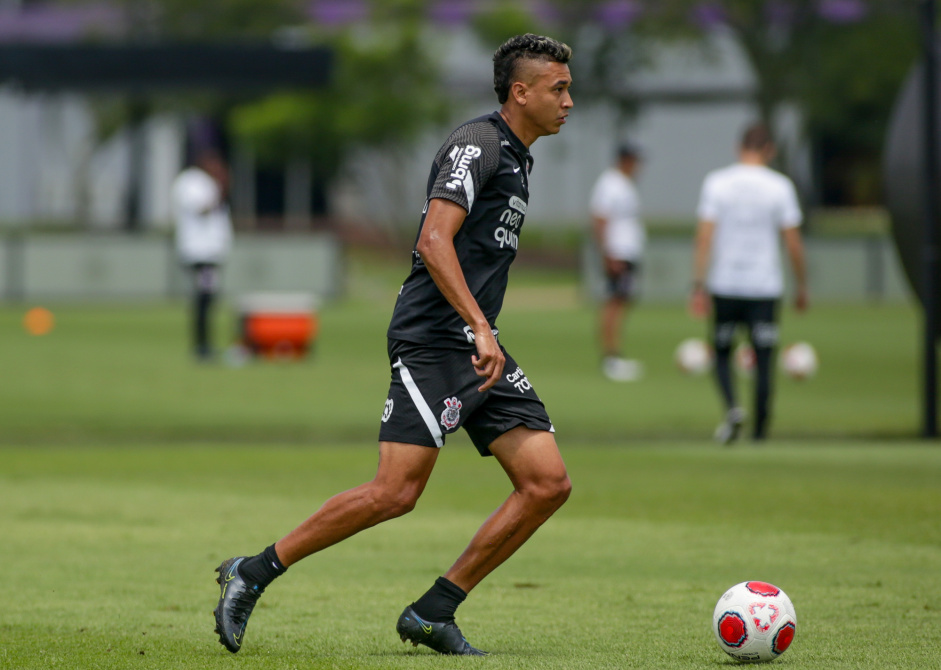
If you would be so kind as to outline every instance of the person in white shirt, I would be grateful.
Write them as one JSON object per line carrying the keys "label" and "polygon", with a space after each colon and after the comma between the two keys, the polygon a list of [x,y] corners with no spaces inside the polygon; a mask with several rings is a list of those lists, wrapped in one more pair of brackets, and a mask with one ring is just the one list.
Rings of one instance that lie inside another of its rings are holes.
{"label": "person in white shirt", "polygon": [[607,294],[601,309],[599,329],[602,354],[602,370],[606,376],[615,381],[632,381],[640,378],[642,370],[641,362],[622,357],[622,336],[625,317],[636,295],[638,273],[645,245],[646,234],[640,215],[640,201],[634,181],[641,159],[639,147],[625,143],[618,148],[616,165],[608,168],[599,176],[594,186],[589,203],[595,241],[602,255]]}
{"label": "person in white shirt", "polygon": [[192,324],[195,355],[201,360],[212,357],[210,318],[212,306],[220,287],[220,268],[230,252],[232,243],[232,224],[227,203],[228,173],[224,160],[215,150],[205,150],[198,154],[193,165],[183,170],[176,178],[172,186],[171,199],[175,225],[175,242],[179,259],[191,274],[193,283],[193,313]]}
{"label": "person in white shirt", "polygon": [[748,126],[742,137],[738,163],[709,173],[703,183],[697,214],[699,220],[695,242],[690,310],[695,317],[704,318],[712,306],[712,337],[715,354],[715,370],[726,413],[715,434],[716,440],[728,445],[735,440],[745,419],[745,412],[736,402],[730,362],[735,331],[740,324],[746,326],[755,355],[754,415],[752,437],[761,441],[767,436],[772,390],[773,360],[778,337],[777,307],[784,290],[780,243],[782,238],[793,268],[795,309],[803,312],[807,306],[807,288],[804,250],[799,228],[802,215],[793,183],[784,175],[768,167],[775,154],[775,147],[769,129],[761,123]]}

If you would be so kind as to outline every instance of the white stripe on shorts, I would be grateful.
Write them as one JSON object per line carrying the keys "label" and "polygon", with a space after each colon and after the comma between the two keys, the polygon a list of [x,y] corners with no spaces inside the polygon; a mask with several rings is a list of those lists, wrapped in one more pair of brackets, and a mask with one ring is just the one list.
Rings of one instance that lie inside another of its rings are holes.
{"label": "white stripe on shorts", "polygon": [[400,376],[412,400],[426,424],[438,448],[443,447],[443,440],[442,433],[431,409],[421,394],[419,389],[407,368],[399,358],[392,367],[399,370]]}

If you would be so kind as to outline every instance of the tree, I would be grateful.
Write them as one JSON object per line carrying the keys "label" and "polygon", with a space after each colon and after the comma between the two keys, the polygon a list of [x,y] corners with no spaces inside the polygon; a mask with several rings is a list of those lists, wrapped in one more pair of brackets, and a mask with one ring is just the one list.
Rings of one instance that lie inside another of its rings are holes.
{"label": "tree", "polygon": [[661,0],[641,3],[635,0],[552,0],[541,16],[556,34],[575,46],[578,54],[572,65],[580,95],[612,101],[628,112],[640,102],[630,85],[630,74],[650,59],[650,46],[668,39],[699,43],[706,51],[710,32],[728,30],[738,42],[756,77],[752,96],[758,116],[772,122],[784,103],[794,103],[801,111],[806,137],[816,146],[823,185],[821,196],[846,204],[869,203],[878,200],[879,155],[891,108],[898,90],[918,51],[918,24],[914,0]]}
{"label": "tree", "polygon": [[277,165],[292,156],[301,155],[312,159],[318,179],[329,179],[335,175],[348,151],[358,145],[390,147],[408,142],[430,121],[444,121],[447,106],[439,86],[439,75],[428,54],[424,52],[418,24],[377,30],[365,37],[346,30],[325,39],[336,51],[336,69],[332,83],[324,90],[272,95],[262,100],[239,105],[232,111],[230,127],[234,135],[247,143],[255,150],[260,161]]}

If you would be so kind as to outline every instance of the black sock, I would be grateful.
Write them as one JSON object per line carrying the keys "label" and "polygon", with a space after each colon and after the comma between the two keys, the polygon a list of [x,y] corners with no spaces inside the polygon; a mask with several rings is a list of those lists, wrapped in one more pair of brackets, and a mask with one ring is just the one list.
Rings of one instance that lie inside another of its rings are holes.
{"label": "black sock", "polygon": [[276,545],[272,544],[259,554],[244,560],[238,567],[239,575],[247,582],[258,585],[262,589],[266,587],[276,578],[284,573],[288,569],[281,565],[275,550]]}
{"label": "black sock", "polygon": [[430,622],[453,622],[456,609],[466,598],[467,594],[459,587],[443,577],[439,577],[434,584],[424,595],[411,605],[417,615]]}

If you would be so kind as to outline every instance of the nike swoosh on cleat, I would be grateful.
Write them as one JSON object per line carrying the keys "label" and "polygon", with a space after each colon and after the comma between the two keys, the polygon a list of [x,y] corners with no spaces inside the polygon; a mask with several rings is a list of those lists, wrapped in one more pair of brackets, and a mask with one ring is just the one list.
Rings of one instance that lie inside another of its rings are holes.
{"label": "nike swoosh on cleat", "polygon": [[426,635],[430,635],[432,633],[433,629],[432,625],[425,622],[416,616],[415,619],[420,625],[423,631]]}

